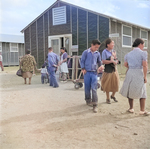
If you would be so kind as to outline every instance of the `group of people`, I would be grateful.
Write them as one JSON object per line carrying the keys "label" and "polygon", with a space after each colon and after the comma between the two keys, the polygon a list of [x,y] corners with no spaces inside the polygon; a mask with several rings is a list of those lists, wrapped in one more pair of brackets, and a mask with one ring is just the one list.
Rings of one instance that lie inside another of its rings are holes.
{"label": "group of people", "polygon": [[60,72],[62,81],[60,82],[67,82],[67,78],[68,70],[67,61],[68,55],[65,47],[63,47],[59,50],[61,51],[60,58],[55,52],[54,54],[53,49],[54,48],[50,47],[48,49],[48,56],[46,61],[47,65],[47,69],[49,74],[50,80],[50,86],[54,87],[55,88],[59,87],[59,85],[57,81],[56,74],[57,70],[60,69],[59,72]]}
{"label": "group of people", "polygon": [[20,68],[22,72],[22,77],[23,77],[25,82],[23,83],[27,84],[27,78],[29,78],[29,84],[31,84],[31,79],[35,71],[36,70],[41,72],[41,80],[42,84],[44,84],[46,79],[48,84],[49,81],[50,85],[51,86],[55,88],[59,87],[56,76],[56,71],[57,71],[59,67],[60,69],[62,81],[60,82],[66,82],[67,80],[68,67],[67,66],[67,59],[68,55],[65,47],[62,47],[60,50],[61,54],[60,55],[60,59],[58,55],[53,52],[53,48],[51,47],[49,47],[48,50],[48,54],[44,63],[41,69],[37,69],[36,67],[36,63],[35,59],[31,54],[30,50],[26,50],[26,55],[21,58],[20,63]]}
{"label": "group of people", "polygon": [[[118,102],[115,96],[119,89],[119,77],[116,65],[119,63],[116,52],[114,50],[114,42],[112,39],[108,38],[105,43],[106,49],[104,49],[102,53],[102,58],[98,50],[101,44],[99,40],[93,40],[89,49],[85,50],[82,54],[81,60],[81,64],[82,72],[84,76],[84,84],[85,98],[86,104],[93,107],[93,112],[96,113],[98,112],[98,97],[97,93],[98,73],[103,73],[101,80],[101,90],[106,93],[106,103],[111,105],[111,98],[114,102]],[[126,53],[125,59],[124,66],[127,67],[126,77],[120,92],[124,97],[128,98],[129,104],[129,108],[127,111],[134,114],[133,103],[134,99],[140,99],[140,115],[149,115],[150,113],[145,111],[145,103],[147,95],[146,94],[147,72],[148,68],[147,63],[147,52],[143,51],[144,45],[144,41],[138,37],[133,44],[133,49],[127,55]],[[60,57],[53,52],[53,48],[49,46],[48,51],[48,55],[45,62],[42,67],[41,72],[41,78],[42,84],[45,77],[49,76],[49,82],[51,86],[55,88],[59,87],[56,77],[56,72],[61,65],[60,70],[62,78],[62,82],[66,82],[67,78],[68,69],[67,64],[67,58],[68,56],[65,48],[61,48],[61,53]],[[27,50],[26,54],[21,61],[20,65],[23,72],[23,76],[26,85],[26,78],[29,78],[29,84],[31,84],[31,79],[36,66],[35,58],[31,55],[29,50]]]}
{"label": "group of people", "polygon": [[[106,48],[106,49],[103,50],[102,55],[102,60],[99,51],[98,50],[101,44],[99,40],[93,40],[90,48],[86,50],[82,53],[81,64],[82,71],[84,75],[85,95],[85,100],[87,105],[92,106],[93,106],[93,112],[97,113],[98,111],[98,107],[97,109],[98,104],[97,87],[97,72],[101,72],[104,71],[101,80],[101,90],[105,92],[106,94],[106,102],[107,104],[111,104],[111,100],[109,99],[113,99],[115,102],[119,102],[118,101],[115,96],[116,92],[120,91],[119,90],[119,77],[116,65],[119,63],[116,53],[113,49],[114,47],[114,41],[111,39],[107,39],[105,44]],[[147,63],[147,52],[143,50],[144,46],[144,42],[142,39],[138,38],[134,41],[133,46],[133,50],[127,54],[126,53],[124,65],[127,69],[125,80],[121,89],[120,92],[124,97],[128,98],[129,104],[129,108],[127,111],[131,113],[134,113],[133,104],[133,100],[136,99],[140,99],[140,110],[139,114],[142,115],[149,115],[150,113],[150,112],[145,111],[145,103],[147,95],[146,94],[147,72],[148,68]],[[111,96],[110,97],[110,92],[112,92]],[[98,64],[98,69],[97,67]]]}

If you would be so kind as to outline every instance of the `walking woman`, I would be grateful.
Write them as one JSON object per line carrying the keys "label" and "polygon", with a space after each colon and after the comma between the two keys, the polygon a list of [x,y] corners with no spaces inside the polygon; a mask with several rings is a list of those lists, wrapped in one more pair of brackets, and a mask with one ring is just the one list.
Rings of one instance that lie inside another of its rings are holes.
{"label": "walking woman", "polygon": [[115,53],[113,49],[114,47],[114,41],[110,39],[107,39],[106,42],[106,48],[107,49],[103,50],[102,55],[102,61],[104,65],[105,63],[105,67],[104,72],[102,76],[101,83],[102,89],[105,93],[106,91],[106,103],[111,104],[110,97],[110,92],[112,92],[111,99],[112,99],[116,102],[118,102],[118,101],[115,97],[115,93],[118,92],[119,88],[119,77],[118,72],[116,68],[116,66],[118,62],[116,59],[115,61],[116,57],[116,51]]}
{"label": "walking woman", "polygon": [[145,51],[143,51],[144,46],[144,42],[142,39],[138,38],[134,41],[133,46],[134,49],[125,56],[125,61],[124,66],[128,68],[128,69],[125,80],[122,87],[120,92],[123,96],[128,98],[129,103],[129,107],[128,112],[133,113],[134,113],[133,104],[133,100],[136,99],[140,99],[140,113],[138,113],[142,115],[146,115],[150,114],[150,112],[146,112],[145,109],[145,101],[147,96],[146,92],[147,74],[148,67],[147,64],[147,52]]}
{"label": "walking woman", "polygon": [[31,57],[30,50],[28,50],[27,49],[26,54],[21,60],[20,65],[22,72],[22,77],[23,77],[25,82],[23,83],[27,84],[27,80],[25,79],[29,78],[29,84],[31,84],[31,80],[33,73],[34,67],[35,69],[36,63],[35,59],[32,55]]}

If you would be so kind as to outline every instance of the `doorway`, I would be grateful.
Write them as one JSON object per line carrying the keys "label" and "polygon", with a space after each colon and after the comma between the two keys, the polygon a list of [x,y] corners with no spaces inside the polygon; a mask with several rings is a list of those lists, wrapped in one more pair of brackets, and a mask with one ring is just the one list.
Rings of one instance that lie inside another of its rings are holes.
{"label": "doorway", "polygon": [[72,39],[72,34],[66,34],[64,35],[49,36],[48,39],[48,47],[52,47],[55,54],[56,53],[58,55],[60,55],[60,49],[61,47],[65,47],[67,51],[68,54],[71,55]]}

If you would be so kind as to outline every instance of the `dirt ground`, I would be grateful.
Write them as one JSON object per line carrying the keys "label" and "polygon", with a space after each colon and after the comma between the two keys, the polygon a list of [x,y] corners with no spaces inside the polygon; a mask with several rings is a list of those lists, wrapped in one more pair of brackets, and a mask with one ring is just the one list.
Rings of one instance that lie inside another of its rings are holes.
{"label": "dirt ground", "polygon": [[[99,104],[99,110],[97,114],[93,113],[91,107],[86,106],[84,99],[84,89],[75,90],[72,81],[64,84],[60,83],[60,87],[56,89],[52,88],[47,84],[42,85],[40,81],[40,75],[37,75],[32,78],[32,85],[23,85],[23,79],[15,75],[17,67],[11,67],[9,68],[5,68],[5,72],[0,72],[0,83],[1,85],[0,90],[1,94],[0,105],[0,149],[150,149],[150,116],[139,116],[139,101],[135,100],[134,104],[135,114],[130,114],[126,112],[128,105],[127,98],[122,97],[118,92],[116,96],[119,101],[118,103],[113,103],[109,105],[105,103],[105,95],[102,91],[98,90]],[[150,111],[150,75],[148,75],[148,82],[147,86],[148,98],[146,104],[147,110]],[[121,75],[121,81],[123,79]]]}

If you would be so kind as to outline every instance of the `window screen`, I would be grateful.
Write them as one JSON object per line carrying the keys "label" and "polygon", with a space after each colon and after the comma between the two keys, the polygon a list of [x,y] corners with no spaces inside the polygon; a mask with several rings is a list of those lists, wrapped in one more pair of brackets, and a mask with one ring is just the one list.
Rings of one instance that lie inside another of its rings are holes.
{"label": "window screen", "polygon": [[127,35],[131,36],[131,28],[129,27],[123,26],[123,34],[125,35]]}
{"label": "window screen", "polygon": [[53,8],[52,12],[54,13],[52,13],[53,17],[53,25],[67,24],[66,23],[66,6],[61,7]]}
{"label": "window screen", "polygon": [[123,36],[123,45],[131,46],[131,37],[129,37]]}
{"label": "window screen", "polygon": [[143,39],[144,43],[144,48],[147,49],[148,45],[148,32],[146,31],[142,31],[141,29],[141,38]]}
{"label": "window screen", "polygon": [[132,42],[131,44],[132,38],[132,28],[127,26],[124,26],[124,24],[122,29],[123,29],[122,33],[123,31],[122,39],[123,43],[122,41],[122,46],[123,46],[126,47],[124,46],[130,47],[131,47]]}
{"label": "window screen", "polygon": [[18,44],[16,43],[11,43],[10,46],[10,52],[18,52]]}
{"label": "window screen", "polygon": [[144,45],[146,48],[148,44],[147,40],[144,40]]}
{"label": "window screen", "polygon": [[141,38],[147,39],[147,32],[145,31],[141,31]]}

